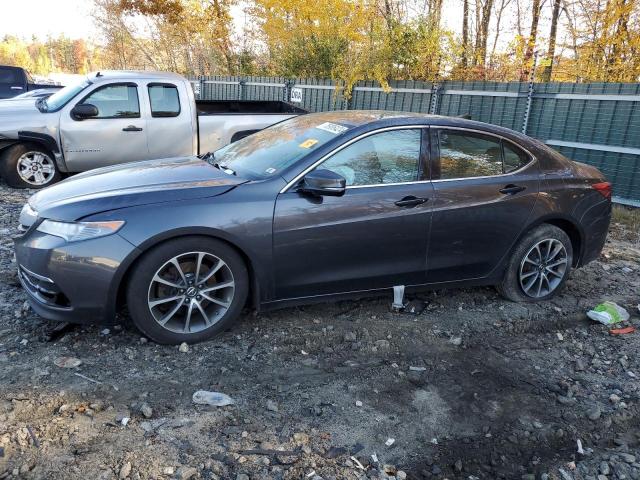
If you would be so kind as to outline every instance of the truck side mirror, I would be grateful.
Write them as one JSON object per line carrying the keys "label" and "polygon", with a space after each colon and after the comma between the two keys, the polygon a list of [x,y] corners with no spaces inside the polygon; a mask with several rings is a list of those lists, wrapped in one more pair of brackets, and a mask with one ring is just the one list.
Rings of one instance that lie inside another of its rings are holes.
{"label": "truck side mirror", "polygon": [[77,104],[71,111],[72,117],[76,120],[81,120],[89,118],[98,116],[99,112],[97,107],[91,104]]}

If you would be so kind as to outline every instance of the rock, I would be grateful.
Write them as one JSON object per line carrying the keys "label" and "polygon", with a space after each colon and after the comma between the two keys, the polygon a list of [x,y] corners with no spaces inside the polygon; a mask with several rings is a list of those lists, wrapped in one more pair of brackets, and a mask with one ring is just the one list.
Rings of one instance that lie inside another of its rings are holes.
{"label": "rock", "polygon": [[615,404],[621,401],[621,398],[617,395],[614,393],[610,395],[609,400],[613,403]]}
{"label": "rock", "polygon": [[173,475],[175,471],[176,470],[172,467],[170,466],[163,468],[163,474],[166,475]]}
{"label": "rock", "polygon": [[250,480],[250,477],[246,474],[241,473],[236,476],[236,480]]}
{"label": "rock", "polygon": [[81,365],[83,363],[80,359],[73,357],[59,357],[54,360],[54,364],[61,368],[75,368]]}
{"label": "rock", "polygon": [[455,346],[460,346],[462,343],[462,338],[460,337],[451,337],[448,342]]}
{"label": "rock", "polygon": [[119,474],[119,479],[123,480],[124,479],[128,478],[131,472],[132,468],[132,466],[130,462],[125,462],[120,469]]}
{"label": "rock", "polygon": [[296,432],[293,436],[295,442],[300,445],[305,445],[309,443],[309,437],[306,433],[300,432]]}
{"label": "rock", "polygon": [[587,368],[587,364],[586,363],[583,359],[579,358],[575,361],[575,370],[578,371],[583,371]]}
{"label": "rock", "polygon": [[192,397],[193,403],[198,404],[220,407],[234,404],[234,400],[226,394],[218,392],[199,390],[194,393]]}
{"label": "rock", "polygon": [[375,342],[375,346],[380,349],[389,349],[390,347],[390,343],[389,341],[385,339],[382,339]]}
{"label": "rock", "polygon": [[344,341],[347,342],[355,342],[357,339],[357,337],[355,333],[353,332],[347,332],[344,336]]}
{"label": "rock", "polygon": [[561,334],[563,333],[557,332],[556,334],[557,338],[559,341],[563,341],[564,339],[563,335]]}
{"label": "rock", "polygon": [[396,479],[399,480],[406,480],[407,476],[406,472],[400,470],[396,472]]}
{"label": "rock", "polygon": [[633,463],[636,461],[636,457],[634,455],[627,453],[622,452],[617,454],[627,463]]}
{"label": "rock", "polygon": [[184,353],[188,353],[190,349],[189,350],[189,346],[186,342],[182,342],[179,347],[179,352]]}
{"label": "rock", "polygon": [[599,463],[599,471],[601,474],[606,476],[610,474],[610,467],[608,463],[609,462],[603,461]]}
{"label": "rock", "polygon": [[455,462],[454,467],[454,468],[457,473],[461,473],[462,471],[463,466],[462,461],[463,460],[459,459]]}
{"label": "rock", "polygon": [[586,414],[588,418],[593,421],[598,420],[601,416],[601,412],[602,414],[600,407],[597,405],[587,410]]}
{"label": "rock", "polygon": [[267,410],[274,412],[278,412],[279,409],[277,403],[272,400],[267,400],[266,406]]}
{"label": "rock", "polygon": [[355,404],[357,407],[361,407],[363,406],[363,402],[358,400],[358,401],[355,402]]}
{"label": "rock", "polygon": [[139,410],[143,415],[146,418],[151,418],[153,414],[153,409],[145,402],[143,402],[140,406]]}
{"label": "rock", "polygon": [[193,467],[184,466],[180,466],[182,467],[179,467],[176,473],[176,478],[180,480],[188,480],[196,476],[198,473],[197,469]]}
{"label": "rock", "polygon": [[420,300],[412,300],[406,305],[404,309],[405,313],[409,313],[415,315],[419,315],[424,311],[425,307],[425,302],[424,302]]}

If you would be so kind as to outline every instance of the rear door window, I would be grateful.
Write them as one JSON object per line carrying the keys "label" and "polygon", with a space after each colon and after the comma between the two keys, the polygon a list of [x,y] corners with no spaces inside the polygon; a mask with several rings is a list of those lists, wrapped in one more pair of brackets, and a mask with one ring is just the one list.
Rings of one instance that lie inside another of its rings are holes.
{"label": "rear door window", "polygon": [[166,84],[149,84],[148,89],[152,117],[174,117],[180,115],[180,105],[178,91],[176,85]]}

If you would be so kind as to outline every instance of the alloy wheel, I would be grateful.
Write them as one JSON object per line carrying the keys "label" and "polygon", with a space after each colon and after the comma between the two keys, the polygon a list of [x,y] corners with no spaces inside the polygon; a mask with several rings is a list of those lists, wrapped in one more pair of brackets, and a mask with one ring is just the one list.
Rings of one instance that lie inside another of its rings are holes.
{"label": "alloy wheel", "polygon": [[157,270],[150,283],[148,291],[148,307],[156,322],[164,328],[176,333],[196,333],[208,328],[218,322],[230,308],[235,292],[235,283],[231,269],[224,261],[211,253],[203,252],[190,252],[174,256]]}
{"label": "alloy wheel", "polygon": [[30,151],[23,154],[18,158],[16,166],[18,174],[23,181],[34,186],[40,186],[45,185],[51,181],[56,173],[55,166],[52,159],[44,153],[37,151]]}
{"label": "alloy wheel", "polygon": [[526,295],[533,298],[542,298],[552,293],[562,282],[567,270],[568,258],[566,249],[562,242],[556,239],[550,238],[537,242],[527,253],[522,260],[519,271],[519,278],[520,286]]}

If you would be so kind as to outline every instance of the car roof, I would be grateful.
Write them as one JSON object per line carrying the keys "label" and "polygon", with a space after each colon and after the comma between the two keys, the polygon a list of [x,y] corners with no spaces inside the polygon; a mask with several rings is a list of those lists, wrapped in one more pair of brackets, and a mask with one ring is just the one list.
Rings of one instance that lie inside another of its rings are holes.
{"label": "car roof", "polygon": [[87,75],[87,78],[94,83],[99,81],[110,80],[125,80],[156,79],[180,81],[185,81],[184,77],[178,74],[170,72],[152,71],[120,70],[102,70],[100,71],[92,72]]}

